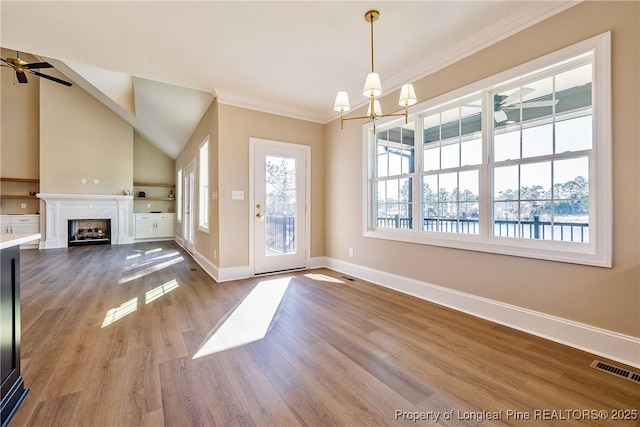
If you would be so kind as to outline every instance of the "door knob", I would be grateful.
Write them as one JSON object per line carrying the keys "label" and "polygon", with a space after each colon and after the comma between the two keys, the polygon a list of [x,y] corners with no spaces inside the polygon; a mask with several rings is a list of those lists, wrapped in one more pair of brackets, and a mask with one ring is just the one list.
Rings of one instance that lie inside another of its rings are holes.
{"label": "door knob", "polygon": [[261,213],[257,213],[256,216],[256,218],[261,219],[263,218],[263,215]]}

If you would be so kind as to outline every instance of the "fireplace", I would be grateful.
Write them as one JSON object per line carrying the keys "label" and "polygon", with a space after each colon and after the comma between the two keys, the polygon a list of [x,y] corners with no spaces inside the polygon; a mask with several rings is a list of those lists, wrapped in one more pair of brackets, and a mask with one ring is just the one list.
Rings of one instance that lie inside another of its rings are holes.
{"label": "fireplace", "polygon": [[110,245],[111,243],[111,219],[107,218],[103,219],[68,219],[68,246],[87,245],[103,244]]}

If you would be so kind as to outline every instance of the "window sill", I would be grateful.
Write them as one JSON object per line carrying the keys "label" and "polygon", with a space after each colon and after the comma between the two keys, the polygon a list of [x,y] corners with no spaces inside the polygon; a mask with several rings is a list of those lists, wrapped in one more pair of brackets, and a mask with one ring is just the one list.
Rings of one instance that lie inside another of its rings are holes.
{"label": "window sill", "polygon": [[443,247],[512,256],[608,268],[612,267],[611,254],[604,250],[597,252],[595,243],[586,244],[566,242],[533,240],[498,237],[482,237],[478,235],[467,235],[423,232],[410,230],[388,230],[374,229],[364,231],[364,237]]}

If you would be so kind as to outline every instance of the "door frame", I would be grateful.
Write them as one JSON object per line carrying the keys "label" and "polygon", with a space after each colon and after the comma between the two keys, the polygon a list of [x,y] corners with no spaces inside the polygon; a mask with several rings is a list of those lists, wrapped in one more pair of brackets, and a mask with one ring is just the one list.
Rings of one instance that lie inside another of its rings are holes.
{"label": "door frame", "polygon": [[[307,145],[250,137],[249,140],[249,236],[249,269],[255,276],[255,223],[254,218],[256,214],[255,187],[255,149],[257,145],[300,150],[304,151],[306,164],[305,171],[305,193],[304,202],[306,207],[304,216],[305,232],[305,244],[303,250],[305,251],[304,264],[304,268],[308,268],[310,255],[310,231],[311,223],[310,219],[311,205],[311,147]],[[268,273],[261,273],[257,275],[270,274]]]}

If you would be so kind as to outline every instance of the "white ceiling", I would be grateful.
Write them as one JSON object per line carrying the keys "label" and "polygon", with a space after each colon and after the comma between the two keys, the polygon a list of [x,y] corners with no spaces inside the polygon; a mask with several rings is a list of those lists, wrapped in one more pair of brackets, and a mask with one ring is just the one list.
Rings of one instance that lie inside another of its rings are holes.
{"label": "white ceiling", "polygon": [[375,66],[381,77],[385,94],[411,82],[575,4],[567,1],[505,1],[286,1],[282,2],[266,1],[165,1],[103,2],[87,1],[1,2],[0,46],[49,58],[58,69],[126,119],[144,136],[173,158],[179,153],[215,95],[220,102],[324,123],[334,118],[333,101],[338,90],[348,90],[354,107],[367,101],[360,93],[370,66],[369,24],[364,20],[364,12],[375,7],[382,16],[375,24]]}

